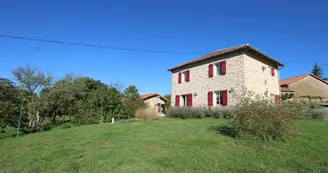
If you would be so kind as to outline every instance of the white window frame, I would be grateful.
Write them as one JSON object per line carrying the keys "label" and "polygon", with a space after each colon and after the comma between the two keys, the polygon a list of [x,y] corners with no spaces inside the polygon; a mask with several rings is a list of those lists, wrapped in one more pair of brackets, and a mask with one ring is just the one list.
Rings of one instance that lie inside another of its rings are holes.
{"label": "white window frame", "polygon": [[[216,91],[214,92],[215,94],[215,104],[213,105],[219,106],[223,106],[223,91]],[[218,102],[218,98],[219,100],[219,105]]]}
{"label": "white window frame", "polygon": [[215,71],[216,71],[215,75],[220,76],[222,75],[222,64],[224,63],[220,62],[218,62],[214,64],[215,66]]}

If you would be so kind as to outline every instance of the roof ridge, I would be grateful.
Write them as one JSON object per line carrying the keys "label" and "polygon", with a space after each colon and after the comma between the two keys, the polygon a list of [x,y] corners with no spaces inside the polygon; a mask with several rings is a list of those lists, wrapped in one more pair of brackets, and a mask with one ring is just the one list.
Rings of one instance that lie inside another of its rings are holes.
{"label": "roof ridge", "polygon": [[306,76],[312,75],[308,73],[306,74],[304,74],[300,75],[287,78],[286,78],[282,80],[279,81],[281,81],[290,79],[303,76],[305,77]]}
{"label": "roof ridge", "polygon": [[284,66],[283,64],[267,55],[256,48],[251,46],[250,44],[243,44],[239,45],[222,49],[218,50],[202,56],[198,58],[190,60],[184,63],[182,63],[173,67],[167,70],[172,72],[172,70],[188,65],[205,60],[209,59],[216,56],[219,56],[235,52],[236,51],[238,51],[244,48],[247,48],[261,55],[266,58],[275,63],[279,66]]}

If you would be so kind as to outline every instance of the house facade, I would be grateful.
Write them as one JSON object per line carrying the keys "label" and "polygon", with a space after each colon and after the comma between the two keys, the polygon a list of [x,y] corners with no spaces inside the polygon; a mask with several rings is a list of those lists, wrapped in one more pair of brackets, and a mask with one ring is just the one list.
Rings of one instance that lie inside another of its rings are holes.
{"label": "house facade", "polygon": [[169,69],[172,73],[172,97],[171,104],[176,107],[185,106],[205,107],[208,106],[226,106],[236,104],[239,99],[245,95],[245,91],[251,91],[256,94],[263,95],[278,100],[280,94],[279,75],[279,66],[283,66],[283,64],[275,60],[249,45],[247,44],[217,51],[194,60],[182,64]]}
{"label": "house facade", "polygon": [[298,76],[297,76],[285,79],[280,81],[281,89],[282,94],[289,93],[293,93],[295,96],[299,98],[303,98],[309,101],[325,102],[328,101],[328,83],[322,79],[312,74],[306,74]]}
{"label": "house facade", "polygon": [[140,96],[149,107],[154,109],[160,114],[165,113],[165,102],[169,101],[164,97],[163,97],[158,93],[155,92],[153,93],[144,94],[140,95]]}

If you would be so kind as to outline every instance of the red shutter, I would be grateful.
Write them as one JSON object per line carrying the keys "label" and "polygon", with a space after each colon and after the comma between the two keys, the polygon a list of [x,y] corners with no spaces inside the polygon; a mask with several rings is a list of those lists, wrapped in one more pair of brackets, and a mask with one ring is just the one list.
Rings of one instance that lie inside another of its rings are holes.
{"label": "red shutter", "polygon": [[192,94],[188,94],[187,99],[187,106],[192,106],[192,99],[193,95]]}
{"label": "red shutter", "polygon": [[182,73],[180,71],[178,74],[178,82],[180,85],[182,78]]}
{"label": "red shutter", "polygon": [[187,70],[186,73],[186,81],[189,82],[190,80],[190,70]]}
{"label": "red shutter", "polygon": [[223,61],[222,64],[222,75],[226,75],[226,61]]}
{"label": "red shutter", "polygon": [[227,90],[224,90],[222,94],[223,94],[223,106],[227,106],[228,104],[228,94]]}
{"label": "red shutter", "polygon": [[208,93],[208,106],[213,106],[213,92],[211,91],[209,92]]}
{"label": "red shutter", "polygon": [[281,104],[280,101],[280,96],[279,95],[275,95],[275,100],[276,104],[280,105]]}
{"label": "red shutter", "polygon": [[273,67],[271,67],[271,75],[274,76],[275,76],[275,71]]}
{"label": "red shutter", "polygon": [[175,100],[175,106],[178,107],[180,106],[180,96],[178,95],[176,95]]}
{"label": "red shutter", "polygon": [[209,71],[208,72],[209,78],[213,77],[213,64],[209,64]]}

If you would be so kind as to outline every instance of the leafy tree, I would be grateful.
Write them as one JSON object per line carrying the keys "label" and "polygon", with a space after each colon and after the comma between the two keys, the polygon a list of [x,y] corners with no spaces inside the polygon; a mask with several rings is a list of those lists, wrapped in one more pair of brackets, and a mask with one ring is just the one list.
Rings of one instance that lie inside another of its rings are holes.
{"label": "leafy tree", "polygon": [[[16,127],[17,127],[20,113],[20,106],[23,100],[22,99],[22,94],[24,94],[24,92],[23,92],[16,87],[13,82],[8,79],[0,77],[0,125],[2,128],[6,128],[7,126]],[[25,116],[24,118],[23,116],[23,121],[26,120]]]}
{"label": "leafy tree", "polygon": [[169,100],[166,102],[165,103],[166,108],[170,108],[171,106],[171,94],[167,94],[163,96],[167,99]]}
{"label": "leafy tree", "polygon": [[141,99],[139,94],[138,91],[137,87],[133,85],[130,85],[129,87],[124,90],[122,102],[123,102],[124,112],[126,115],[125,119],[126,118],[129,116],[134,116],[135,113],[137,109],[141,108],[146,107],[146,103]]}
{"label": "leafy tree", "polygon": [[19,67],[11,72],[13,73],[13,74],[20,87],[27,92],[27,95],[23,98],[28,101],[27,102],[26,106],[25,106],[27,110],[26,110],[25,114],[27,114],[29,120],[28,124],[24,123],[23,126],[28,128],[26,128],[22,129],[26,132],[35,132],[42,129],[43,124],[46,117],[42,114],[40,114],[40,109],[42,109],[42,103],[39,96],[35,93],[37,92],[44,88],[50,87],[53,79],[51,75],[45,75],[42,70],[35,68],[29,67],[31,66],[26,65],[25,67]]}
{"label": "leafy tree", "polygon": [[18,83],[20,84],[22,88],[26,90],[29,94],[32,94],[37,90],[41,89],[42,87],[46,87],[50,86],[53,79],[53,77],[49,74],[50,75],[45,75],[42,70],[35,68],[29,67],[31,66],[26,65],[25,67],[19,67],[11,72],[13,73],[13,74]]}

